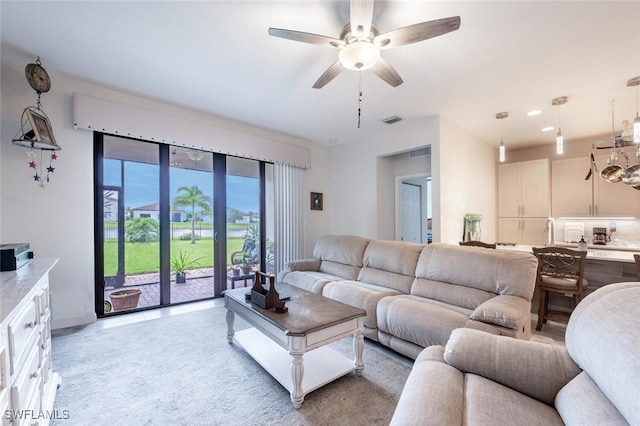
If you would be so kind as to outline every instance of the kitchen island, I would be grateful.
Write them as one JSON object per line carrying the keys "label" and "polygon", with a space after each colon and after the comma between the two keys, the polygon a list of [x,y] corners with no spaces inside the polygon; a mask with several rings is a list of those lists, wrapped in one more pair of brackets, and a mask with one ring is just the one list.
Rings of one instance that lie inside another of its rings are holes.
{"label": "kitchen island", "polygon": [[[588,282],[587,293],[588,294],[605,285],[619,282],[640,281],[636,273],[635,261],[633,255],[640,252],[613,246],[597,246],[589,245],[587,252],[585,268],[585,278]],[[550,304],[556,307],[570,307],[570,298],[559,296],[551,293]],[[527,245],[502,245],[498,244],[497,249],[501,250],[520,251],[532,253],[533,246]],[[537,313],[538,305],[538,292],[536,290],[532,304],[532,312]],[[577,249],[577,244],[556,243],[556,246]]]}

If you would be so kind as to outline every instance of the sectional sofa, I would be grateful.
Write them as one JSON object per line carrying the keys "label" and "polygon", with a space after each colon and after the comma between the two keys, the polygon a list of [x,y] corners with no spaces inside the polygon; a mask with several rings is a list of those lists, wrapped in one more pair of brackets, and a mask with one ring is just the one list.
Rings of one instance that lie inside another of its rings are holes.
{"label": "sectional sofa", "polygon": [[391,422],[391,426],[462,425],[640,425],[640,368],[637,360],[640,349],[640,319],[638,304],[640,297],[640,282],[613,284],[600,288],[585,298],[574,310],[567,326],[564,345],[517,340],[466,329],[455,330],[446,346],[432,346],[424,350],[416,360],[404,388]]}
{"label": "sectional sofa", "polygon": [[414,359],[425,347],[446,344],[452,331],[458,328],[470,328],[528,340],[531,332],[530,310],[535,284],[537,260],[531,253],[500,251],[474,247],[463,247],[439,243],[426,245],[399,241],[373,240],[357,236],[329,235],[318,240],[314,248],[313,258],[293,261],[278,275],[278,280],[366,310],[364,335]]}

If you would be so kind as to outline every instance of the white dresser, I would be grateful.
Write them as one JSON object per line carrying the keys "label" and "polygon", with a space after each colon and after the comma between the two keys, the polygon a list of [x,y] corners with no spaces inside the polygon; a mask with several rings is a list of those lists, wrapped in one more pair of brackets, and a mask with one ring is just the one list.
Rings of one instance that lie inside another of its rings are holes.
{"label": "white dresser", "polygon": [[54,398],[61,379],[52,369],[51,332],[50,324],[51,320],[49,285],[49,271],[57,263],[57,259],[33,259],[26,265],[15,271],[0,272],[0,422],[1,426],[47,425],[52,417],[57,416],[53,409]]}

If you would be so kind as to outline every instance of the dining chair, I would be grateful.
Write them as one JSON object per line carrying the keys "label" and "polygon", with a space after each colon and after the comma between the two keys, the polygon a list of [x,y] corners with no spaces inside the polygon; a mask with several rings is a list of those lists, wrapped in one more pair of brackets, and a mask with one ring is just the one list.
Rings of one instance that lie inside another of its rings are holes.
{"label": "dining chair", "polygon": [[[566,323],[573,310],[581,300],[587,288],[588,282],[583,278],[587,252],[559,247],[547,247],[541,248],[533,247],[533,253],[538,260],[538,266],[536,280],[536,287],[540,290],[538,316],[536,330],[540,331],[547,320]],[[549,293],[554,293],[572,298],[573,306],[569,312],[549,309]]]}
{"label": "dining chair", "polygon": [[461,246],[469,246],[487,248],[491,249],[495,249],[497,244],[493,243],[486,243],[479,241],[472,240],[470,241],[459,242],[460,247]]}

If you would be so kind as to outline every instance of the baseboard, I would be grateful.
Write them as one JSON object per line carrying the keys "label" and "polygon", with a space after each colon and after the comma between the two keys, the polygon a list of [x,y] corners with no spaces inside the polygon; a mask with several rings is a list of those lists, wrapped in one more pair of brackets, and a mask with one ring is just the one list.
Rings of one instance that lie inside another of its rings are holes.
{"label": "baseboard", "polygon": [[51,323],[51,327],[53,330],[71,327],[89,324],[97,321],[97,316],[94,312],[93,314],[87,315],[83,317],[79,317],[59,319],[52,319]]}

